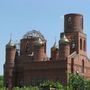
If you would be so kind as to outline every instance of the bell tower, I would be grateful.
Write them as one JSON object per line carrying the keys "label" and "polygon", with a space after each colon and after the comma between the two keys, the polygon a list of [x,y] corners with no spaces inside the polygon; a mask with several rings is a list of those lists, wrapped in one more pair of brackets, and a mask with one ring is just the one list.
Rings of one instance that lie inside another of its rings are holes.
{"label": "bell tower", "polygon": [[[70,42],[70,53],[73,53],[75,51],[79,54],[87,56],[86,55],[86,34],[84,34],[83,29],[83,16],[80,14],[70,13],[72,14],[66,14],[64,17],[64,33]],[[62,32],[61,35],[63,34]]]}

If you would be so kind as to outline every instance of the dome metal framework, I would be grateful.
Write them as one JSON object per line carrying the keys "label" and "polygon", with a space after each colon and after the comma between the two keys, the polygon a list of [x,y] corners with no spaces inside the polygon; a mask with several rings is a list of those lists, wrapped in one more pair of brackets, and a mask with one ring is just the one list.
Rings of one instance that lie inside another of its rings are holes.
{"label": "dome metal framework", "polygon": [[47,41],[46,40],[42,34],[38,31],[34,30],[27,32],[23,37],[24,39],[29,38],[39,38],[43,41]]}

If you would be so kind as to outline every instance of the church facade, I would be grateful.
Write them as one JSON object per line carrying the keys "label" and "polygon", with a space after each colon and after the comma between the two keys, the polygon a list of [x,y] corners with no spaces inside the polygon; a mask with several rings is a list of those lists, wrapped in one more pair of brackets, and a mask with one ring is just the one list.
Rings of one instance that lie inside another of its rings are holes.
{"label": "church facade", "polygon": [[46,52],[47,45],[47,41],[44,37],[39,31],[33,30],[25,34],[21,40],[20,41],[20,48],[17,48],[17,45],[11,42],[13,41],[11,39],[8,44],[6,46],[6,60],[4,66],[4,83],[6,87],[33,85],[37,85],[44,80],[52,80],[57,81],[59,80],[62,84],[66,85],[68,81],[68,74],[66,73],[79,73],[85,77],[85,78],[90,79],[90,61],[88,57],[87,56],[87,49],[86,45],[87,39],[86,35],[83,31],[83,16],[80,14],[70,13],[72,14],[68,14],[64,15],[64,32],[60,33],[60,39],[58,44],[57,46],[55,41],[54,45],[51,48],[51,56],[49,59]]}

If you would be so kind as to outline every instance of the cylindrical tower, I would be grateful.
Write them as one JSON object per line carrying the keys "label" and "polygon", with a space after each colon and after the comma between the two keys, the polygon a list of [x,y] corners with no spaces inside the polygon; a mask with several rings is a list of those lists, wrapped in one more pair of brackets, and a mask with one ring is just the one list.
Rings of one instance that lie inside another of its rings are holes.
{"label": "cylindrical tower", "polygon": [[59,51],[58,53],[59,50],[56,44],[56,41],[51,49],[51,60],[57,60],[58,59]]}
{"label": "cylindrical tower", "polygon": [[83,32],[83,16],[81,14],[77,14],[71,13],[73,14],[66,14],[64,17],[64,32],[66,33],[79,32]]}
{"label": "cylindrical tower", "polygon": [[25,38],[21,39],[20,48],[20,55],[28,56],[28,55],[32,54],[32,53],[34,50],[34,43],[36,39],[37,41],[37,38],[35,37],[30,37],[32,38],[28,37],[30,38]]}
{"label": "cylindrical tower", "polygon": [[13,79],[14,65],[16,53],[16,48],[14,43],[12,43],[11,39],[8,44],[6,46],[6,61],[4,67],[4,78],[5,86],[9,88],[11,88],[12,87],[14,82]]}
{"label": "cylindrical tower", "polygon": [[11,42],[11,39],[8,44],[6,46],[6,63],[14,63],[16,52],[16,48],[15,44]]}
{"label": "cylindrical tower", "polygon": [[44,42],[39,38],[36,42],[35,40],[34,46],[35,44],[34,49],[34,60],[37,61],[42,61],[46,60],[47,56],[46,57],[46,52],[45,48],[46,46],[46,42]]}
{"label": "cylindrical tower", "polygon": [[66,59],[70,54],[70,49],[69,40],[65,37],[67,36],[63,35],[60,40],[59,43],[59,56],[60,60],[66,60]]}

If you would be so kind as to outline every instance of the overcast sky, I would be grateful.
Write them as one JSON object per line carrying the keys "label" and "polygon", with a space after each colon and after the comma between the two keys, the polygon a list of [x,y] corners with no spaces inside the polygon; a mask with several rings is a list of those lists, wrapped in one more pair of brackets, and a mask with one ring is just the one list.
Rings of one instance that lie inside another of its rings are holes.
{"label": "overcast sky", "polygon": [[47,52],[49,57],[50,55],[50,48],[53,44],[56,38],[58,44],[58,40],[60,39],[60,32],[63,32],[64,29],[63,24],[63,18],[64,14],[73,13],[79,13],[83,15],[84,17],[84,31],[87,35],[87,47],[88,57],[90,54],[89,55],[90,49],[90,14],[90,0],[0,0],[0,75],[4,74],[3,73],[3,65],[5,62],[5,46],[8,42],[10,38],[10,33],[12,33],[12,40],[15,42],[19,41],[23,36],[23,35],[29,31],[33,30],[34,29],[41,32],[45,37],[47,40]]}

